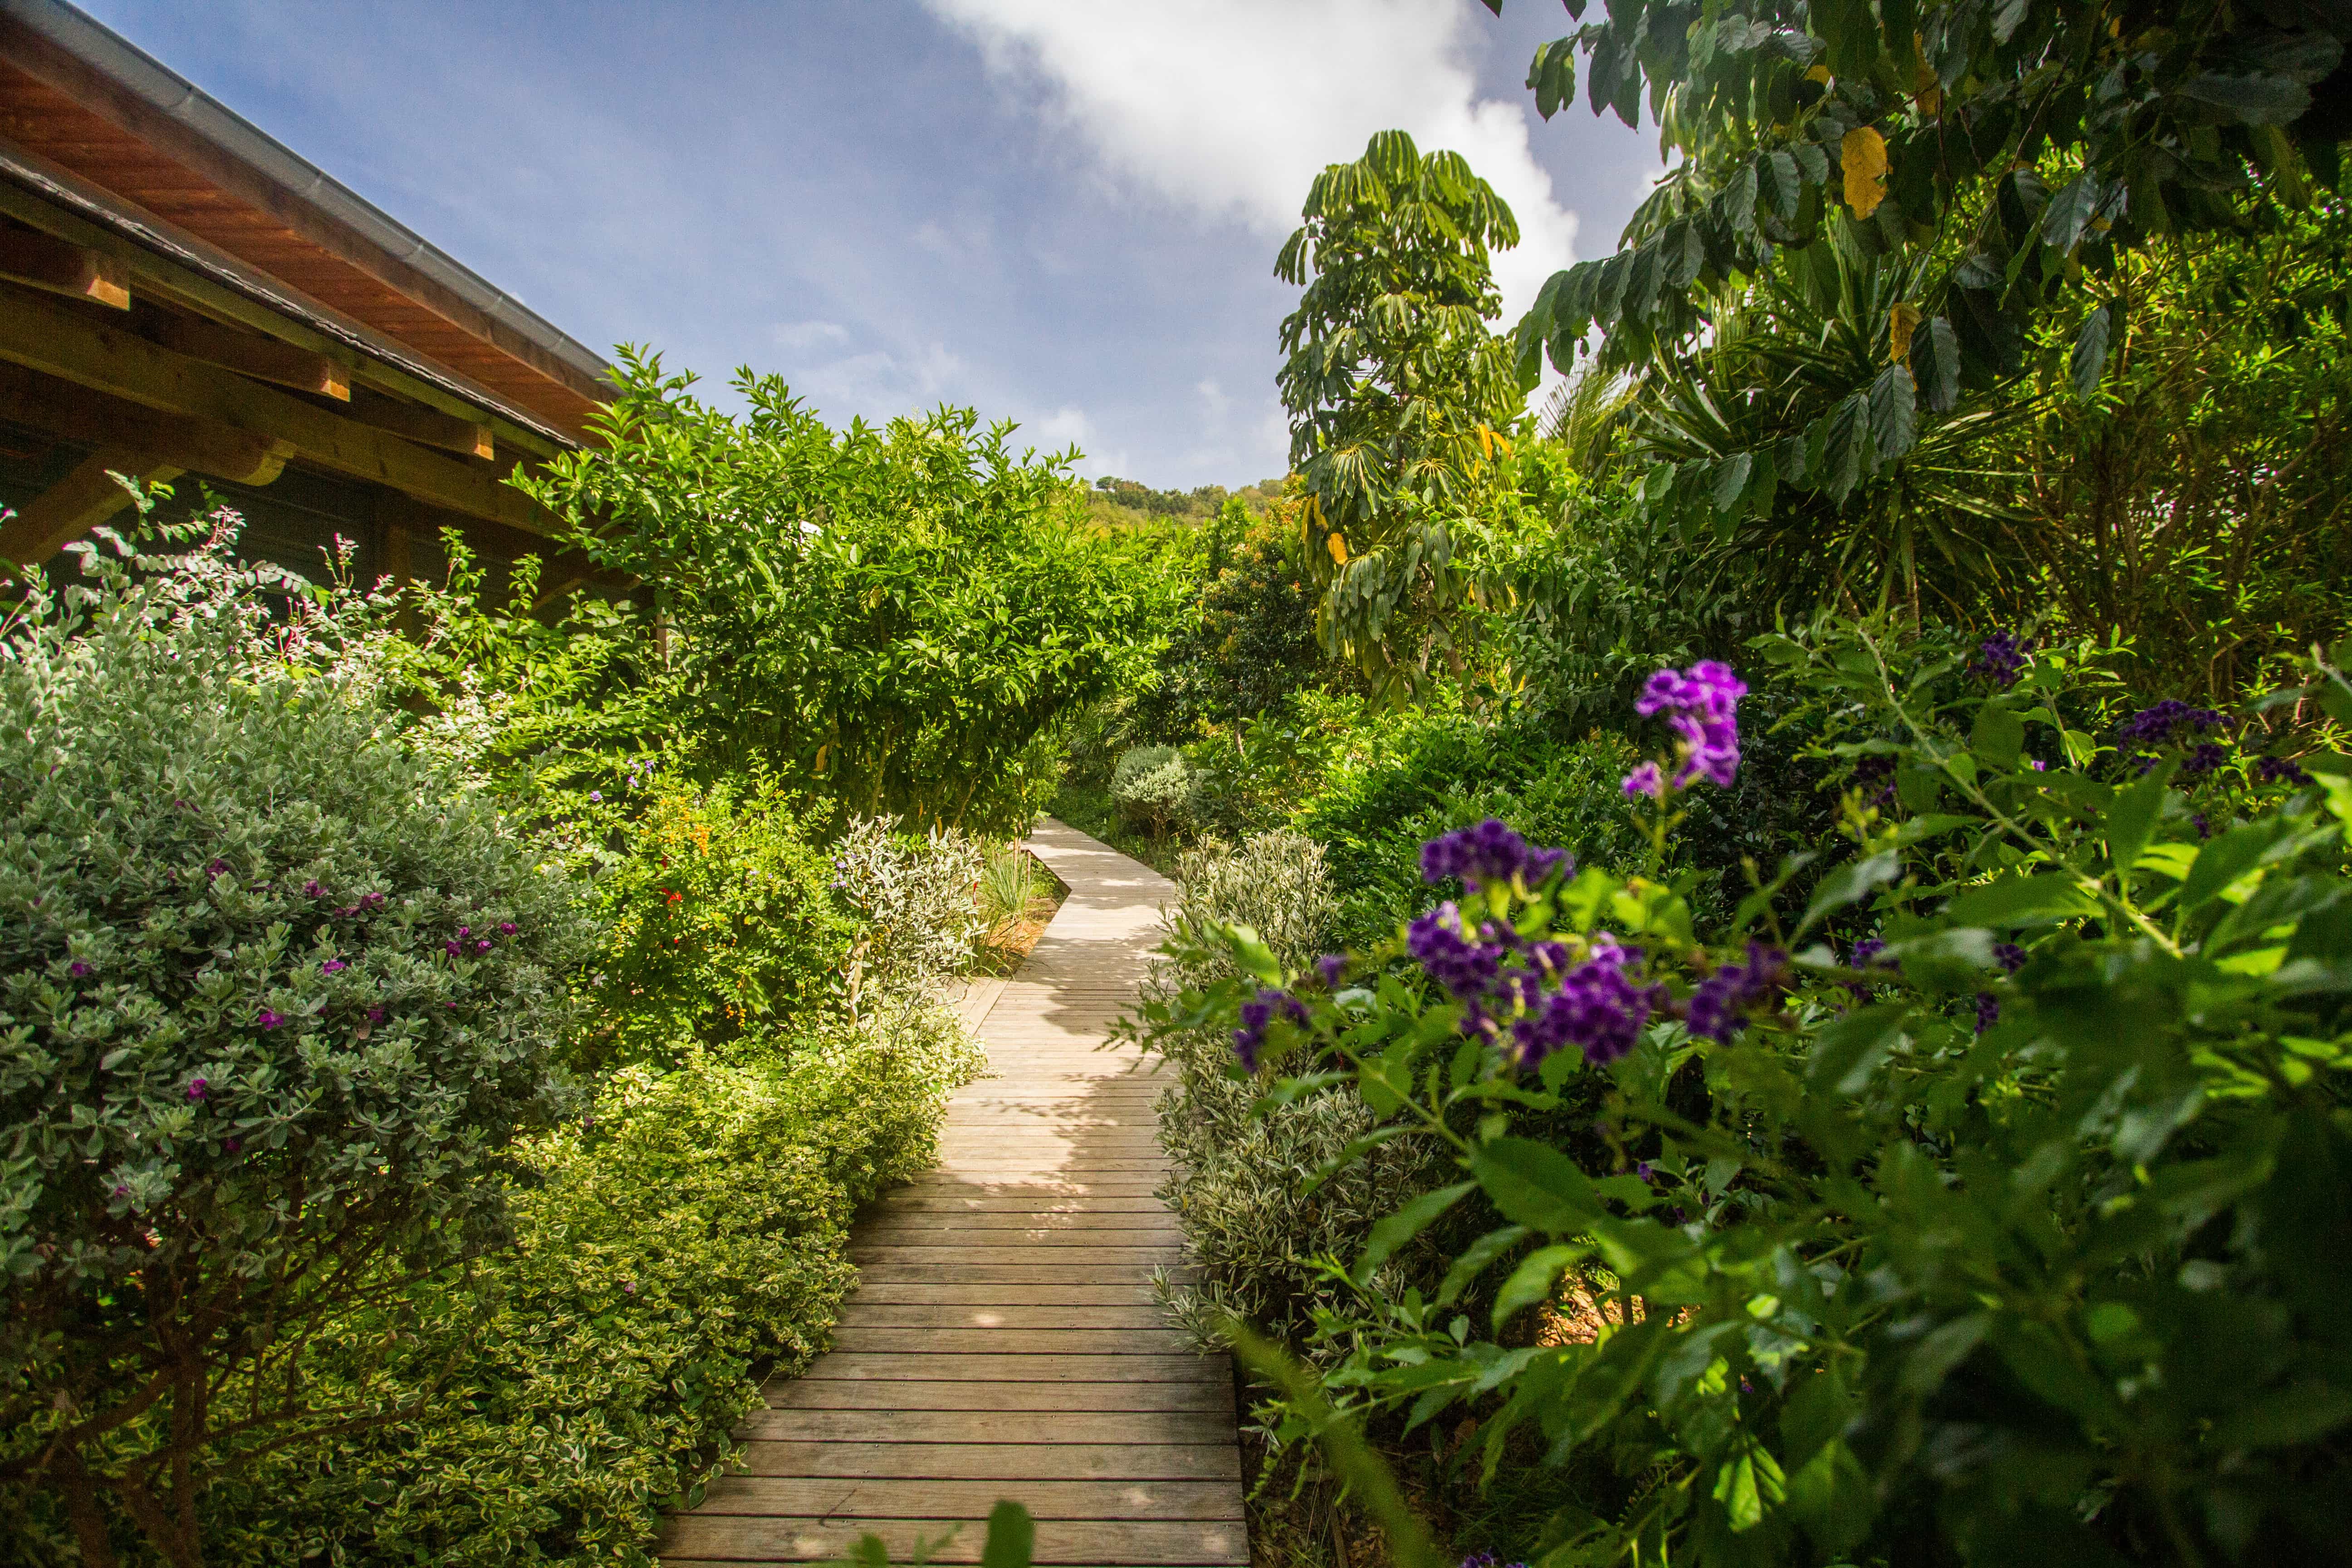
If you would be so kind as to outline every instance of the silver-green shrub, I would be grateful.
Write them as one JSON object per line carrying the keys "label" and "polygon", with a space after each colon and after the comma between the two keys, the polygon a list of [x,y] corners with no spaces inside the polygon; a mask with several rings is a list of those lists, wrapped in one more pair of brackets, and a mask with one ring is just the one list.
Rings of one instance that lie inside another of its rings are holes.
{"label": "silver-green shrub", "polygon": [[[303,641],[299,585],[199,552],[195,569],[89,558],[101,587],[32,592],[0,639],[0,1483],[61,1513],[88,1563],[107,1562],[106,1517],[118,1507],[162,1555],[186,1561],[215,1426],[251,1441],[338,1417],[313,1405],[299,1370],[308,1334],[418,1271],[486,1245],[502,1231],[509,1142],[557,1114],[568,1095],[551,1068],[571,1018],[563,978],[587,948],[579,888],[537,857],[462,778],[404,743],[389,710],[331,674]],[[233,1411],[214,1403],[230,1381],[243,1392]]]}
{"label": "silver-green shrub", "polygon": [[1200,784],[1199,775],[1177,747],[1164,745],[1147,745],[1131,748],[1120,755],[1113,772],[1108,793],[1122,818],[1157,836],[1192,822]]}
{"label": "silver-green shrub", "polygon": [[978,894],[986,853],[979,840],[957,829],[936,827],[919,836],[898,831],[898,818],[887,816],[853,820],[834,850],[835,882],[862,926],[847,958],[850,1005],[854,1012],[868,1008],[877,995],[937,996],[967,968],[985,924]]}
{"label": "silver-green shrub", "polygon": [[[1162,1194],[1181,1216],[1189,1254],[1203,1276],[1198,1287],[1161,1286],[1162,1300],[1177,1321],[1205,1345],[1220,1343],[1218,1321],[1232,1314],[1279,1331],[1303,1326],[1312,1307],[1337,1304],[1320,1258],[1354,1257],[1370,1228],[1407,1194],[1434,1184],[1441,1165],[1416,1140],[1394,1140],[1332,1182],[1309,1191],[1310,1179],[1378,1121],[1350,1087],[1308,1093],[1262,1115],[1252,1116],[1261,1086],[1232,1075],[1233,1051],[1222,1031],[1164,1033],[1155,1040],[1180,1071],[1179,1083],[1162,1098],[1160,1141],[1180,1165]],[[1148,994],[1163,997],[1234,977],[1199,939],[1212,926],[1236,922],[1255,928],[1286,968],[1305,967],[1322,951],[1339,909],[1320,846],[1295,832],[1271,832],[1234,846],[1205,845],[1179,857],[1178,900],[1161,915],[1170,950],[1192,954],[1192,960],[1164,959],[1147,984]]]}

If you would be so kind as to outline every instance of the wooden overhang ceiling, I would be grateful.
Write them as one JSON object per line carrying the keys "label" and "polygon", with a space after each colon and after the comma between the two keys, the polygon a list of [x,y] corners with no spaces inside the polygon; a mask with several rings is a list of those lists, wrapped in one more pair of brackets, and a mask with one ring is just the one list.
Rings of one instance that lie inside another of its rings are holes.
{"label": "wooden overhang ceiling", "polygon": [[79,13],[52,0],[0,2],[0,135],[462,376],[577,441],[587,436],[587,419],[607,395],[602,360]]}

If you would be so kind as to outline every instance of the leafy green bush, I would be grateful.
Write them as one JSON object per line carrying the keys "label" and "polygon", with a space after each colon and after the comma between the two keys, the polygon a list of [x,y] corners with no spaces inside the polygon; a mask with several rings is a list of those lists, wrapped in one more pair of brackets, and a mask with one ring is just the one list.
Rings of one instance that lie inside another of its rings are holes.
{"label": "leafy green bush", "polygon": [[761,763],[791,784],[825,792],[847,812],[1018,832],[1051,789],[1052,734],[1085,704],[1139,678],[1181,586],[1156,541],[1110,533],[1088,524],[1065,459],[1014,448],[1010,424],[983,428],[971,410],[945,409],[884,426],[831,430],[772,377],[740,376],[741,418],[707,405],[689,394],[690,376],[665,376],[656,357],[619,350],[618,395],[595,416],[603,440],[554,462],[526,488],[572,526],[568,542],[602,566],[638,578],[659,593],[674,635],[666,716],[713,771]]}
{"label": "leafy green bush", "polygon": [[[586,949],[581,890],[539,858],[460,777],[403,743],[392,712],[320,669],[302,619],[268,607],[297,585],[201,552],[192,563],[142,560],[142,578],[91,552],[86,618],[36,588],[9,631],[0,671],[0,1472],[26,1532],[68,1524],[85,1564],[110,1563],[121,1521],[168,1560],[193,1562],[198,1495],[226,1455],[332,1428],[350,1415],[307,1385],[303,1351],[326,1323],[368,1310],[396,1330],[398,1282],[495,1241],[504,1218],[508,1140],[547,1121],[569,1098],[551,1068],[572,1016],[563,979]],[[362,1382],[381,1340],[355,1351]]]}
{"label": "leafy green bush", "polygon": [[[1525,1531],[1548,1563],[2304,1562],[2340,1558],[2352,1359],[2352,759],[2324,750],[2268,756],[2263,713],[2316,712],[2352,727],[2352,685],[2323,661],[2305,688],[2237,718],[2170,701],[2126,716],[2087,643],[2042,649],[2000,636],[1973,649],[1880,626],[1759,640],[1759,651],[1816,692],[1816,761],[1854,772],[1841,814],[1855,854],[1784,915],[1779,895],[1811,845],[1727,920],[1701,921],[1686,874],[1576,870],[1491,824],[1430,845],[1431,865],[1469,889],[1339,975],[1299,973],[1239,933],[1223,944],[1239,973],[1159,1015],[1183,1032],[1235,1021],[1251,1053],[1319,1087],[1344,1072],[1383,1124],[1450,1145],[1460,1180],[1406,1205],[1381,1230],[1360,1271],[1475,1195],[1505,1222],[1462,1247],[1439,1289],[1326,1317],[1330,1390],[1406,1427],[1472,1419],[1479,1439],[1463,1469],[1586,1463],[1599,1473],[1579,1498]],[[1684,746],[1626,781],[1662,849],[1688,795],[1738,762],[1731,672],[1704,665],[1650,684]],[[1585,1330],[1533,1344],[1509,1337],[1519,1315],[1571,1289],[1597,1299]],[[1569,1096],[1604,1091],[1592,1136],[1572,1144],[1544,1126]],[[1820,938],[1831,920],[1863,917],[1877,934],[1839,951]],[[1488,1273],[1501,1280],[1488,1313],[1460,1305]]]}
{"label": "leafy green bush", "polygon": [[1132,747],[1120,756],[1111,776],[1109,796],[1123,817],[1157,837],[1191,823],[1199,780],[1180,749],[1167,744]]}
{"label": "leafy green bush", "polygon": [[1341,898],[1335,935],[1360,946],[1381,941],[1419,907],[1425,892],[1419,862],[1420,845],[1442,833],[1494,816],[1540,841],[1570,846],[1581,860],[1623,865],[1638,853],[1639,841],[1625,819],[1619,783],[1633,757],[1628,743],[1609,735],[1560,743],[1538,724],[1519,721],[1483,726],[1465,716],[1432,713],[1410,717],[1379,736],[1373,746],[1333,767],[1316,794],[1296,806],[1292,818],[1298,829],[1324,847]]}
{"label": "leafy green bush", "polygon": [[707,1047],[723,1052],[748,1037],[757,1049],[769,1035],[841,1000],[843,964],[859,928],[834,889],[837,874],[824,850],[808,841],[805,802],[764,779],[726,780],[700,788],[655,776],[651,763],[634,763],[624,777],[644,780],[638,799],[611,803],[625,849],[596,884],[609,934],[593,986],[600,1021],[578,1055],[583,1063],[677,1063]]}
{"label": "leafy green bush", "polygon": [[[215,1502],[213,1543],[218,1561],[263,1568],[315,1553],[352,1564],[506,1568],[507,1563],[644,1563],[659,1507],[697,1491],[730,1455],[729,1428],[758,1403],[757,1375],[797,1371],[819,1352],[855,1270],[846,1259],[847,1227],[858,1204],[929,1166],[946,1094],[982,1066],[980,1055],[944,1011],[896,1002],[857,1026],[780,1047],[774,1064],[736,1065],[698,1058],[666,1077],[635,1067],[611,1079],[588,1118],[523,1146],[530,1179],[513,1196],[515,1247],[478,1263],[475,1279],[436,1281],[425,1293],[423,1329],[404,1338],[393,1394],[400,1422],[278,1453]],[[377,1327],[365,1318],[342,1324],[335,1350],[352,1354]]]}

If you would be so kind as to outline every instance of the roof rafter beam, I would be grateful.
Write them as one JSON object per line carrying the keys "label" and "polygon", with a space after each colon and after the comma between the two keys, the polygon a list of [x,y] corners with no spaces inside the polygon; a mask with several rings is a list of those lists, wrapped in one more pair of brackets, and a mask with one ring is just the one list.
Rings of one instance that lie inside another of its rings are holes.
{"label": "roof rafter beam", "polygon": [[512,487],[490,465],[473,465],[425,449],[390,433],[326,411],[300,399],[161,347],[126,331],[94,323],[64,306],[16,289],[0,297],[0,358],[162,411],[202,418],[292,444],[298,457],[324,468],[395,489],[453,510],[541,534],[553,531],[557,519]]}
{"label": "roof rafter beam", "polygon": [[111,257],[36,230],[0,228],[0,277],[117,310],[127,310],[131,303],[130,269]]}

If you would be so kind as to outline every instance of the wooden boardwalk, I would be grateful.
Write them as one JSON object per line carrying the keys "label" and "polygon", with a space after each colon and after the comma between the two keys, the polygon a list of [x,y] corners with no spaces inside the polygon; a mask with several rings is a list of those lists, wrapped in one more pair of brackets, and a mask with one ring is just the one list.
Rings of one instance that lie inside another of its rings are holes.
{"label": "wooden boardwalk", "polygon": [[659,1548],[668,1568],[835,1559],[863,1533],[880,1535],[898,1562],[961,1524],[934,1562],[977,1562],[988,1511],[1000,1498],[1021,1501],[1036,1520],[1035,1562],[1045,1564],[1224,1566],[1247,1563],[1229,1358],[1190,1354],[1153,1304],[1152,1268],[1183,1274],[1177,1222],[1153,1194],[1168,1167],[1153,1134],[1160,1080],[1133,1049],[1101,1050],[1108,1026],[1131,1001],[1171,886],[1148,868],[1050,818],[1027,843],[1072,890],[1017,976],[971,1001],[995,1073],[960,1090],[949,1111],[937,1170],[878,1202],[853,1237],[862,1279],[826,1353],[801,1378],[778,1381],[741,1429],[749,1470],[714,1482],[702,1506],[671,1519]]}

